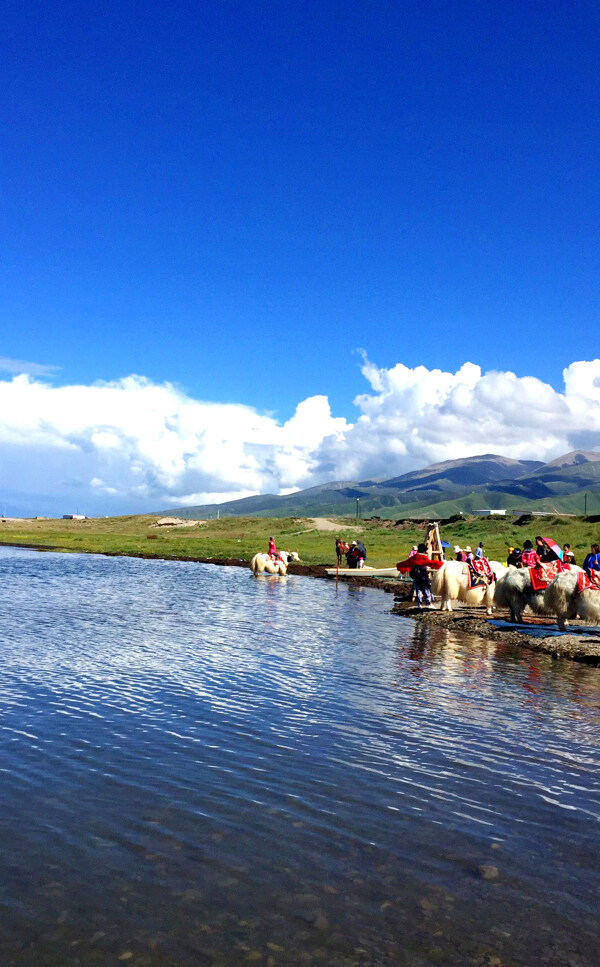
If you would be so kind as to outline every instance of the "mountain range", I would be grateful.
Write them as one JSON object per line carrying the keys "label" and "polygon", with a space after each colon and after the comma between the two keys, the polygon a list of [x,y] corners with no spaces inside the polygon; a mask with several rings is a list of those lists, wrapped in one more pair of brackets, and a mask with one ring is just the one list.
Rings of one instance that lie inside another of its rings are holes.
{"label": "mountain range", "polygon": [[183,518],[206,518],[219,516],[259,516],[272,517],[309,516],[378,517],[391,518],[430,516],[446,517],[456,513],[470,513],[484,509],[498,509],[583,514],[600,513],[600,452],[576,450],[547,463],[534,460],[515,460],[492,453],[443,462],[387,479],[331,482],[283,496],[266,494],[215,504],[177,508],[176,513]]}

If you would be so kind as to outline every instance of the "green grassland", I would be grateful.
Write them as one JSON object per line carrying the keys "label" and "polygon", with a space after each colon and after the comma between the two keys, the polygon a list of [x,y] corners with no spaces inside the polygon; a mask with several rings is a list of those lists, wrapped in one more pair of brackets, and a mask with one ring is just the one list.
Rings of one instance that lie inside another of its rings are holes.
{"label": "green grassland", "polygon": [[[367,548],[370,566],[390,566],[407,555],[412,545],[423,539],[424,525],[394,526],[393,522],[382,520],[362,521],[351,518],[335,518],[336,530],[322,530],[311,518],[249,518],[231,517],[174,528],[156,526],[156,517],[140,515],[114,518],[90,519],[84,521],[12,519],[0,522],[0,543],[24,545],[65,551],[198,560],[213,558],[231,558],[249,561],[258,550],[266,550],[269,536],[274,535],[278,548],[298,550],[302,564],[335,565],[335,534],[349,540],[362,538]],[[442,538],[453,544],[476,546],[480,540],[484,540],[486,556],[494,560],[505,561],[508,546],[521,546],[527,538],[533,540],[537,534],[553,537],[561,546],[568,540],[580,564],[592,541],[600,541],[600,525],[585,518],[542,518],[519,527],[513,518],[475,518],[471,517],[442,527]]]}

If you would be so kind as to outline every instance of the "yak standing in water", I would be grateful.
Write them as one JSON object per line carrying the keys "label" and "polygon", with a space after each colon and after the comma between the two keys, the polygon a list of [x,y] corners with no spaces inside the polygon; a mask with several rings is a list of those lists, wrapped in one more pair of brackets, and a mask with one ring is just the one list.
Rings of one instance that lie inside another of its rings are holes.
{"label": "yak standing in water", "polygon": [[278,552],[280,558],[287,566],[292,562],[297,562],[300,560],[297,550],[291,551],[287,550],[283,550]]}
{"label": "yak standing in water", "polygon": [[255,575],[264,573],[273,574],[278,574],[284,577],[287,573],[287,565],[282,559],[272,559],[268,553],[257,553],[253,558],[251,562],[251,567]]}

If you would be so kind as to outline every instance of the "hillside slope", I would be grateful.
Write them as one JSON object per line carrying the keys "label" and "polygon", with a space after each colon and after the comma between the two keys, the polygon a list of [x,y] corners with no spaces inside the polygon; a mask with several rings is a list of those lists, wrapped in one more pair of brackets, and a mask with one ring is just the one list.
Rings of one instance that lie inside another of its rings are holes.
{"label": "hillside slope", "polygon": [[176,511],[179,516],[186,518],[229,516],[300,517],[313,516],[377,516],[393,518],[415,515],[443,516],[486,508],[498,508],[581,513],[584,505],[583,494],[588,494],[588,513],[600,512],[600,453],[578,450],[545,464],[534,460],[515,460],[491,453],[438,463],[420,470],[382,480],[332,481],[287,495],[259,495],[223,503],[175,508],[160,513]]}

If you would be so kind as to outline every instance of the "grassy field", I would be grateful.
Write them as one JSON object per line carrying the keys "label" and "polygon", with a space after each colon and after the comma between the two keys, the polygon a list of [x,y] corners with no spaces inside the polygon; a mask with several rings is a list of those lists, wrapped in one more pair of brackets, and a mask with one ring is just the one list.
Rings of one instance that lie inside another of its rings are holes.
{"label": "grassy field", "polygon": [[[309,518],[225,518],[182,527],[156,527],[156,517],[140,516],[93,519],[83,521],[10,519],[0,521],[0,543],[47,547],[65,551],[103,553],[188,559],[231,558],[250,560],[257,551],[266,550],[269,536],[273,534],[280,549],[297,549],[302,563],[335,565],[335,534],[349,540],[361,538],[367,547],[368,563],[373,566],[389,566],[407,556],[412,545],[423,539],[424,527],[395,527],[391,521],[358,521],[353,518],[334,518],[335,529],[324,530],[323,523]],[[474,549],[480,540],[484,540],[486,557],[505,562],[508,545],[521,546],[527,538],[534,540],[536,533],[552,537],[561,545],[569,541],[580,564],[592,541],[600,541],[600,525],[583,518],[539,518],[523,526],[517,526],[513,519],[491,518],[470,518],[442,528],[442,538],[451,544],[470,545]]]}

